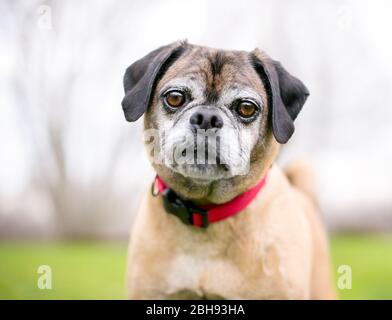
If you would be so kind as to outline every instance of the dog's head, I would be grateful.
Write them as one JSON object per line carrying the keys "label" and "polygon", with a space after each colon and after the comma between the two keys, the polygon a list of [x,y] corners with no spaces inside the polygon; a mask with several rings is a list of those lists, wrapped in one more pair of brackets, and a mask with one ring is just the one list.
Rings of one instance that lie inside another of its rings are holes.
{"label": "dog's head", "polygon": [[234,186],[235,192],[239,192],[255,183],[274,161],[280,144],[286,143],[294,132],[294,121],[301,109],[309,93],[301,81],[289,74],[280,63],[271,59],[265,54],[257,49],[250,53],[243,51],[227,51],[191,45],[184,41],[159,48],[132,64],[126,71],[124,78],[125,95],[122,104],[125,116],[128,121],[135,121],[145,113],[145,131],[152,163],[158,174],[180,193],[189,198],[208,198],[210,194],[214,202],[223,202],[232,196],[228,190],[225,195],[216,196],[227,187]]}

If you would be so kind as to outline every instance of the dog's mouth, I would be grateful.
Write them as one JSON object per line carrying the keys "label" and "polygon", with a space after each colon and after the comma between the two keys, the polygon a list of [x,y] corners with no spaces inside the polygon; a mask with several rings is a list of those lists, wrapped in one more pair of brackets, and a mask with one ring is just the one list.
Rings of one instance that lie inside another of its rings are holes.
{"label": "dog's mouth", "polygon": [[184,177],[191,178],[198,182],[205,183],[217,180],[231,177],[230,171],[230,167],[224,163],[223,165],[219,164],[174,164],[170,166],[172,170],[184,176]]}
{"label": "dog's mouth", "polygon": [[230,166],[222,155],[220,148],[220,144],[219,141],[216,145],[212,146],[207,143],[203,145],[196,145],[192,148],[188,147],[183,147],[182,152],[176,151],[177,156],[173,157],[173,162],[168,164],[172,170],[186,177],[202,181],[211,181],[224,178],[227,178],[231,176]]}
{"label": "dog's mouth", "polygon": [[199,135],[189,131],[172,134],[170,138],[164,141],[163,146],[165,165],[174,172],[178,173],[187,178],[193,179],[196,181],[210,182],[222,179],[228,179],[240,174],[242,174],[243,168],[248,169],[248,157],[246,152],[242,147],[237,135],[227,131],[224,134],[220,131],[215,134],[207,135]]}

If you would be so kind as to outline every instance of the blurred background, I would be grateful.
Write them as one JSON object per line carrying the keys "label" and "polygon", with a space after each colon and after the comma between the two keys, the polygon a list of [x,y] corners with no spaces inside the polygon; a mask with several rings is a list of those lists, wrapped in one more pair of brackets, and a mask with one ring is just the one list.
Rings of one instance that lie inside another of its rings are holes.
{"label": "blurred background", "polygon": [[[390,39],[392,4],[388,1],[255,1],[159,0],[118,2],[104,1],[28,1],[0,0],[0,299],[55,298],[125,298],[124,276],[127,238],[141,194],[151,185],[154,174],[144,153],[141,122],[130,124],[125,121],[120,103],[123,97],[122,76],[127,66],[156,47],[181,39],[198,44],[227,49],[251,50],[259,46],[306,84],[312,94],[296,122],[296,134],[284,148],[278,162],[283,165],[299,157],[310,157],[317,173],[320,203],[324,219],[331,232],[335,276],[340,265],[349,265],[352,269],[352,289],[339,290],[340,298],[392,298],[392,108],[392,44]],[[53,287],[50,291],[37,288],[38,267],[45,264],[52,267]]]}

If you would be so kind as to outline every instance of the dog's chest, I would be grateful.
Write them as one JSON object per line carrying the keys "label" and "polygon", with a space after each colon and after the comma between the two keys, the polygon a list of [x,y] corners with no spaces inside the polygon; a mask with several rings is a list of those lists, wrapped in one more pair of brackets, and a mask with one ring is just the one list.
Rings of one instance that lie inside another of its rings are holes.
{"label": "dog's chest", "polygon": [[237,277],[236,272],[229,263],[218,259],[212,259],[197,255],[183,253],[177,255],[172,261],[166,277],[167,288],[166,293],[169,297],[174,298],[200,299],[207,298],[225,298],[218,295],[222,288],[215,288],[219,280],[220,284],[217,285],[219,286],[223,285],[220,278],[223,272],[226,276],[230,271],[230,278]]}
{"label": "dog's chest", "polygon": [[237,255],[235,251],[235,246],[227,248],[231,253],[231,257],[227,258],[227,252],[220,252],[221,248],[217,248],[212,244],[199,247],[191,251],[181,250],[173,257],[170,263],[165,276],[166,289],[165,292],[168,298],[185,299],[236,299],[245,298],[243,293],[249,294],[248,298],[252,298],[251,294],[254,293],[256,298],[265,288],[270,287],[270,283],[276,283],[276,290],[281,290],[281,273],[283,267],[276,251],[270,248],[262,249],[258,252],[241,253]]}

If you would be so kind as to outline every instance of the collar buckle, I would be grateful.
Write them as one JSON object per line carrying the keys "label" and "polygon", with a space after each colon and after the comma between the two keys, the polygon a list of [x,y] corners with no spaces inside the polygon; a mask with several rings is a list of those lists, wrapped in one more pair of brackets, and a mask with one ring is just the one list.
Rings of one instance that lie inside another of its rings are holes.
{"label": "collar buckle", "polygon": [[195,221],[195,214],[200,215],[201,215],[202,219],[202,222],[200,226],[202,228],[207,228],[209,223],[208,218],[208,210],[205,209],[197,206],[191,202],[190,201],[188,209],[192,218],[192,225],[196,225],[194,219]]}
{"label": "collar buckle", "polygon": [[163,197],[163,204],[166,211],[178,217],[184,224],[196,226],[194,219],[194,215],[197,214],[202,216],[202,222],[201,227],[205,229],[208,225],[208,210],[204,209],[197,206],[190,201],[183,200],[177,196],[175,192],[169,188],[168,188],[162,193]]}

